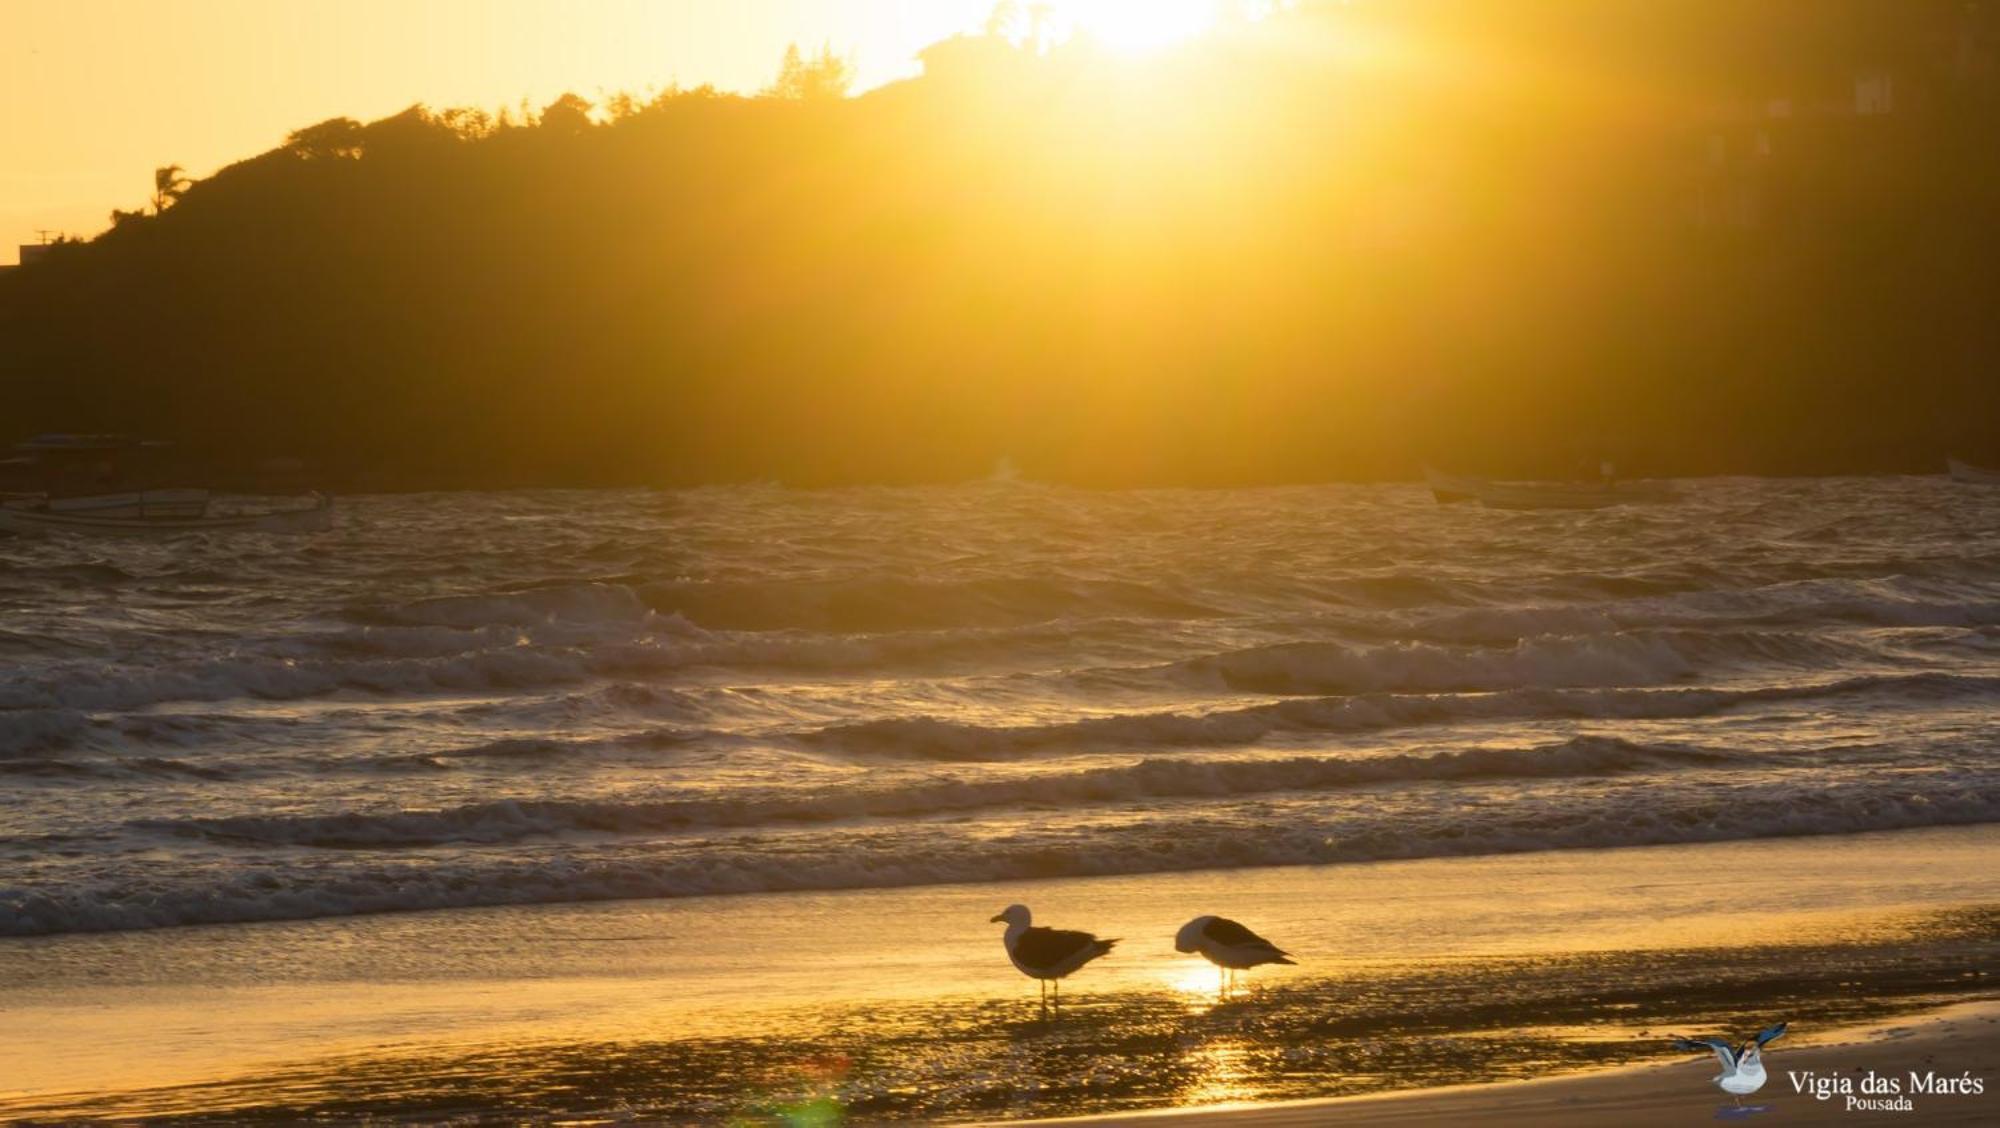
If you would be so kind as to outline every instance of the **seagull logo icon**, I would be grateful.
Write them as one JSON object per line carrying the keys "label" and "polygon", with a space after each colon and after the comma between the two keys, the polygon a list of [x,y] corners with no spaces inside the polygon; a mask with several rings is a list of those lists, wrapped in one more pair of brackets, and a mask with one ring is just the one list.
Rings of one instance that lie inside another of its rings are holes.
{"label": "seagull logo icon", "polygon": [[[1673,1041],[1675,1047],[1684,1050],[1711,1050],[1720,1064],[1721,1072],[1711,1079],[1720,1089],[1734,1098],[1738,1107],[1742,1109],[1741,1098],[1758,1092],[1766,1084],[1767,1076],[1762,1060],[1762,1047],[1786,1033],[1788,1023],[1781,1022],[1758,1033],[1752,1040],[1733,1047],[1725,1040],[1717,1037],[1689,1038],[1676,1036]],[[1744,1111],[1764,1111],[1767,1106],[1757,1106]]]}

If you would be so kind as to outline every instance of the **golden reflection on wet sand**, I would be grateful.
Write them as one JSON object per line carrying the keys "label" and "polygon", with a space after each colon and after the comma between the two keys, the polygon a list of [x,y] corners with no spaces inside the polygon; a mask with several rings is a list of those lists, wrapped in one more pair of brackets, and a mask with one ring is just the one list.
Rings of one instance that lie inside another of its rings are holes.
{"label": "golden reflection on wet sand", "polygon": [[1207,1045],[1189,1053],[1184,1060],[1196,1075],[1196,1082],[1184,1090],[1177,1104],[1196,1106],[1213,1105],[1253,1100],[1265,1091],[1257,1081],[1257,1073],[1250,1065],[1251,1049],[1243,1043],[1225,1040]]}
{"label": "golden reflection on wet sand", "polygon": [[[1927,924],[1924,943],[1804,946],[1738,952],[1737,967],[1718,968],[1712,952],[1635,951],[1376,966],[1366,975],[1292,979],[1218,1003],[1185,989],[1088,993],[1046,1020],[1026,1001],[966,997],[855,1008],[820,1008],[774,1017],[766,1033],[731,1037],[677,1037],[671,1028],[624,1040],[543,1040],[342,1054],[213,1083],[156,1089],[111,1099],[50,1100],[34,1109],[46,1118],[143,1115],[162,1121],[289,1120],[358,1116],[427,1121],[509,1110],[511,1115],[558,1120],[625,1116],[766,1123],[817,1123],[842,1111],[859,1119],[955,1120],[1353,1094],[1382,1089],[1517,1078],[1668,1056],[1669,1029],[1743,1026],[1782,1013],[1804,1031],[1881,1017],[1981,989],[1967,974],[2000,956],[2000,909],[1944,914]],[[28,1111],[0,1101],[0,1115]]]}
{"label": "golden reflection on wet sand", "polygon": [[[31,941],[1,947],[0,1055],[20,1095],[0,1098],[0,1119],[138,1116],[190,1122],[364,1117],[403,1122],[475,1117],[805,1122],[840,1108],[858,1120],[965,1120],[1320,1096],[1538,1075],[1667,1056],[1666,1033],[1753,1026],[1782,1014],[1800,1034],[1981,991],[2000,950],[2000,909],[1992,908],[1989,831],[1757,845],[1768,881],[1729,893],[1760,906],[1731,914],[1703,875],[1738,846],[1234,873],[1220,898],[1215,875],[1055,883],[1012,891],[976,885],[878,893],[510,910]],[[1067,983],[1061,1013],[1041,1018],[1031,983],[1005,964],[997,935],[977,925],[1016,894],[1049,906],[1050,916],[1127,937],[1119,952]],[[1174,926],[1206,908],[1227,908],[1299,944],[1300,967],[1260,968],[1225,998],[1213,965],[1171,949]],[[1910,891],[1964,902],[1948,911],[1908,908]],[[1624,910],[1637,897],[1672,916],[1641,921]]]}

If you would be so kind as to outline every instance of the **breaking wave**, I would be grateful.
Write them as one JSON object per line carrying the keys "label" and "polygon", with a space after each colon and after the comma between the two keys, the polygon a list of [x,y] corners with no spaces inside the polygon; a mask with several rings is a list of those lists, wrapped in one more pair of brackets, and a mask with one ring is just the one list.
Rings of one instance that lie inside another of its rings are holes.
{"label": "breaking wave", "polygon": [[1861,646],[1813,635],[1766,632],[1711,633],[1675,630],[1576,636],[1545,636],[1525,639],[1506,649],[1465,649],[1419,643],[1358,648],[1336,643],[1301,642],[1258,647],[1186,661],[1173,668],[1184,676],[1212,680],[1231,689],[1272,694],[1347,694],[1373,692],[1462,692],[1537,687],[1649,686],[1689,680],[1725,669],[1821,669],[1861,663],[1876,656]]}
{"label": "breaking wave", "polygon": [[[338,848],[389,848],[461,843],[494,843],[580,832],[624,834],[708,828],[745,828],[863,818],[915,817],[1000,808],[1059,808],[1138,801],[1325,790],[1410,781],[1585,777],[1689,766],[1719,767],[1746,758],[1722,752],[1679,746],[1643,746],[1612,738],[1580,737],[1555,746],[1523,749],[1483,748],[1357,758],[1294,757],[1285,759],[1208,761],[1154,758],[1134,764],[1020,778],[936,781],[825,794],[784,794],[640,803],[517,800],[469,805],[448,810],[318,816],[255,816],[147,824],[147,830],[234,842]],[[531,742],[504,753],[535,756],[555,751]]]}
{"label": "breaking wave", "polygon": [[1753,704],[1851,699],[1942,701],[2000,695],[2000,676],[1923,673],[1856,677],[1831,682],[1734,690],[1711,688],[1621,689],[1520,689],[1478,694],[1369,695],[1296,699],[1199,713],[1171,712],[1100,717],[1041,725],[988,726],[929,716],[891,718],[833,726],[799,736],[803,742],[853,755],[943,761],[1005,760],[1029,755],[1130,747],[1221,747],[1247,745],[1285,734],[1344,733],[1463,721],[1562,719],[1592,720],[1698,718]]}
{"label": "breaking wave", "polygon": [[1252,823],[1223,809],[1210,814],[1177,811],[1115,827],[1039,825],[1036,833],[1001,836],[944,836],[901,828],[796,831],[796,841],[773,842],[761,836],[582,848],[559,855],[475,851],[417,864],[368,852],[329,852],[315,865],[248,862],[238,871],[178,870],[166,866],[49,889],[0,889],[0,936],[24,936],[488,906],[864,888],[1164,872],[1724,841],[1974,824],[2000,820],[2000,780],[1986,779],[1884,787],[1880,781],[1814,786],[1753,785],[1662,794],[1644,787],[1611,796],[1569,796],[1554,804],[1511,805],[1469,814],[1453,805],[1351,804],[1330,821],[1287,817]]}

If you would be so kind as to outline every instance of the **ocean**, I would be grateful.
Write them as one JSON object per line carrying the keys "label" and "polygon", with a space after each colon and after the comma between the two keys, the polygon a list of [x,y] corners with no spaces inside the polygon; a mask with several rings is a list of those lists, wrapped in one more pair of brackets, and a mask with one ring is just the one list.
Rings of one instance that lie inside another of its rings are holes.
{"label": "ocean", "polygon": [[452,494],[350,498],[325,536],[136,542],[0,541],[0,861],[0,936],[27,937],[500,905],[834,890],[1723,841],[1984,823],[2000,817],[2000,492],[1927,478],[1690,481],[1682,504],[1575,513],[1444,508],[1410,485],[1098,493],[1023,483],[812,491],[756,486],[667,491]]}

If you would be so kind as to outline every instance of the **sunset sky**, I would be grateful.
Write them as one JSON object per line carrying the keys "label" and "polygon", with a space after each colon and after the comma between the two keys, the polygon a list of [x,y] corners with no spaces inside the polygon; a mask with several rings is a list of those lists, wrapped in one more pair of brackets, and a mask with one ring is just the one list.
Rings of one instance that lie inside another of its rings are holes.
{"label": "sunset sky", "polygon": [[[434,106],[544,104],[566,90],[587,96],[680,83],[753,91],[770,81],[786,43],[827,44],[856,58],[864,88],[915,72],[914,51],[955,32],[981,27],[992,0],[183,0],[165,7],[128,0],[0,0],[0,97],[10,109],[0,117],[0,263],[13,261],[11,244],[34,241],[37,229],[88,236],[104,228],[111,208],[136,208],[149,196],[151,169],[176,162],[197,176],[276,145],[293,128],[340,115],[372,120],[419,102]],[[1070,0],[1058,8],[1115,44],[1138,48],[1197,29],[1207,16],[1204,0]]]}

